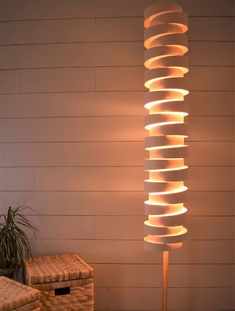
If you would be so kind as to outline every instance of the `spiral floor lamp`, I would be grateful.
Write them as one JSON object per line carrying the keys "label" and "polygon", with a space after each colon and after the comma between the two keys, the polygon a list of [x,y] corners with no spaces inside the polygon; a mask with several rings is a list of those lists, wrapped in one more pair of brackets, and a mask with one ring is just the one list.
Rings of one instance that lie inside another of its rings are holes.
{"label": "spiral floor lamp", "polygon": [[187,167],[184,162],[187,150],[187,146],[184,141],[187,136],[187,130],[184,120],[187,115],[184,98],[189,92],[184,87],[184,75],[188,72],[187,57],[188,46],[186,33],[188,29],[187,22],[187,16],[182,10],[181,6],[171,1],[159,1],[147,8],[144,13],[144,27],[145,65],[146,69],[145,76],[145,86],[148,90],[145,96],[145,107],[148,111],[145,121],[145,127],[149,133],[145,140],[145,148],[149,153],[149,158],[145,160],[145,168],[149,176],[145,183],[145,190],[148,194],[148,199],[145,203],[145,215],[149,216],[145,223],[145,234],[144,243],[147,250],[163,252],[163,289],[162,310],[167,311],[168,269],[169,251],[178,249],[182,247],[184,238],[188,230],[184,227],[186,219],[187,209],[184,205],[185,195],[187,188],[183,183],[186,177]]}

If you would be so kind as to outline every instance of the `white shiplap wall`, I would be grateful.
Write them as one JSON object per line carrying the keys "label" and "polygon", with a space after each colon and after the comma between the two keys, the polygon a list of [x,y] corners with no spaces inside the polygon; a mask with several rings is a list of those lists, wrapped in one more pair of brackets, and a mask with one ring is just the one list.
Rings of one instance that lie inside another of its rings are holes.
{"label": "white shiplap wall", "polygon": [[[144,177],[143,164],[143,116],[145,112],[143,108],[143,9],[154,1],[142,0],[42,0],[34,1],[0,0],[0,211],[5,212],[9,204],[19,204],[28,205],[34,209],[37,215],[30,216],[39,227],[41,231],[38,241],[31,240],[35,255],[69,252],[79,252],[84,259],[93,265],[96,271],[96,310],[160,310],[161,290],[161,253],[150,253],[143,251],[143,181]],[[190,17],[190,73],[186,79],[191,93],[187,99],[189,107],[189,137],[190,152],[188,161],[190,168],[188,201],[189,213],[189,234],[183,250],[171,253],[169,304],[170,310],[193,311],[214,311],[235,310],[234,291],[234,187],[234,80],[233,76],[234,36],[233,0],[180,0]]]}

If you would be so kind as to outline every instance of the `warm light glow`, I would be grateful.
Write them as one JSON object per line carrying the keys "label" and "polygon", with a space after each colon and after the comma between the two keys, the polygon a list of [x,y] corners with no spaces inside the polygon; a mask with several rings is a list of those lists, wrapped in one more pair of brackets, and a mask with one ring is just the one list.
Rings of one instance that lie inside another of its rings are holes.
{"label": "warm light glow", "polygon": [[145,148],[149,153],[149,158],[145,160],[145,169],[149,176],[145,183],[145,190],[148,194],[148,198],[145,202],[145,213],[148,217],[144,224],[146,236],[144,240],[146,249],[163,251],[182,248],[184,238],[188,230],[184,227],[186,219],[187,209],[184,205],[186,188],[184,184],[188,167],[184,163],[187,147],[184,141],[187,136],[187,129],[184,123],[187,113],[184,98],[189,92],[184,87],[184,76],[188,71],[188,62],[186,54],[188,50],[188,45],[186,33],[188,29],[187,16],[178,4],[167,1],[161,3],[157,3],[147,8],[144,15],[145,39],[144,45],[146,49],[144,59],[144,64],[146,68],[144,84],[148,90],[145,97],[145,107],[149,113],[145,119],[145,128],[149,134],[145,141]]}

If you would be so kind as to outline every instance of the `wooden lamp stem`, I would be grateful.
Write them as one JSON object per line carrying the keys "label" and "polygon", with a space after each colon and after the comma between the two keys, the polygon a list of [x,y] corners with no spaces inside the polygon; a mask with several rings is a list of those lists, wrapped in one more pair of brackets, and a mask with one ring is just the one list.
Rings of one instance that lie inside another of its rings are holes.
{"label": "wooden lamp stem", "polygon": [[164,251],[163,254],[163,284],[162,301],[162,311],[167,311],[168,309],[167,305],[168,299],[168,271],[169,255],[169,251]]}

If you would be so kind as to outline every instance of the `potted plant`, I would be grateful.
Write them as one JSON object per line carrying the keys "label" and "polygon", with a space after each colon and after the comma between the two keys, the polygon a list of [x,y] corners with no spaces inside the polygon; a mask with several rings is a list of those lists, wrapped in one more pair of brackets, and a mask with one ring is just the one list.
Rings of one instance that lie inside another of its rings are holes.
{"label": "potted plant", "polygon": [[27,236],[24,230],[32,230],[35,236],[37,230],[35,226],[31,224],[30,220],[22,213],[26,208],[21,206],[15,208],[9,207],[6,215],[1,215],[0,218],[0,275],[4,275],[9,277],[13,277],[14,275],[22,265],[23,259],[27,258],[32,257],[30,244]]}

